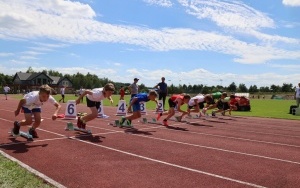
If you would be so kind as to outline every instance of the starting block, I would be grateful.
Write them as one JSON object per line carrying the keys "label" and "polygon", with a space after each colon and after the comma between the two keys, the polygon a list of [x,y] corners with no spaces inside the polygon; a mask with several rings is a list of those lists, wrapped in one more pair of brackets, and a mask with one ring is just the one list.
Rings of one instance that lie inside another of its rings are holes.
{"label": "starting block", "polygon": [[194,115],[189,115],[185,117],[188,119],[198,119],[202,116],[200,114],[200,117],[197,113],[196,115],[192,116]]}
{"label": "starting block", "polygon": [[108,124],[113,126],[116,127],[121,127],[119,128],[124,127],[128,127],[132,128],[134,126],[132,125],[127,125],[125,121],[123,124],[120,124],[120,120],[116,120],[113,122]]}
{"label": "starting block", "polygon": [[143,118],[142,121],[143,124],[148,124],[146,123],[151,124],[156,124],[160,125],[161,123],[156,120],[156,118],[152,118],[151,121],[147,121],[149,120],[147,118]]}
{"label": "starting block", "polygon": [[69,122],[67,124],[67,128],[66,126],[65,130],[72,131],[78,131],[90,134],[92,133],[91,130],[84,129],[80,128],[74,126],[73,123]]}
{"label": "starting block", "polygon": [[177,122],[187,122],[186,120],[181,119],[181,121],[179,121],[180,119],[180,117],[179,116],[175,116],[175,118],[170,118],[169,120]]}
{"label": "starting block", "polygon": [[215,115],[211,115],[207,114],[203,117],[206,118],[217,118],[217,116]]}
{"label": "starting block", "polygon": [[17,135],[13,134],[13,128],[10,133],[12,136],[16,137],[20,136],[28,139],[29,140],[33,140],[33,136],[30,134],[28,133],[30,132],[19,131],[19,134]]}
{"label": "starting block", "polygon": [[112,126],[116,127],[120,126],[120,121],[119,120],[115,120],[113,123],[109,123],[108,125],[112,125]]}

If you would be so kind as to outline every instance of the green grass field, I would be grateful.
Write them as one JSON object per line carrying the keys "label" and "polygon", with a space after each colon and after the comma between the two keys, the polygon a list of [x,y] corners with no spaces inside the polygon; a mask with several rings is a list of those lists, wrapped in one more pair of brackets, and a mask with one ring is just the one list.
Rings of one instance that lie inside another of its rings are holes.
{"label": "green grass field", "polygon": [[[48,185],[43,183],[43,181],[28,172],[24,169],[20,167],[14,162],[8,160],[0,155],[0,187],[51,187]],[[238,112],[236,111],[232,112],[232,115],[243,116],[263,117],[272,118],[291,119],[300,120],[300,116],[296,116],[289,114],[289,107],[295,104],[295,100],[282,100],[260,99],[251,99],[251,112]],[[157,105],[153,102],[147,102],[147,109],[154,110]],[[66,95],[65,101],[70,100],[74,100],[78,98],[73,95]],[[113,98],[115,107],[119,100],[119,95],[114,95]],[[103,100],[104,106],[110,106],[110,102],[107,100]],[[62,97],[59,95],[55,95],[54,97],[57,101]],[[129,95],[125,95],[125,99],[127,102],[130,100]],[[14,95],[15,98],[20,99],[22,98],[22,95]],[[184,105],[182,109],[186,109],[186,105]],[[87,107],[86,112],[89,112],[89,109]],[[167,99],[166,102],[167,105]],[[168,109],[168,107],[165,108]]]}
{"label": "green grass field", "polygon": [[9,160],[1,155],[0,156],[0,187],[3,188],[37,188],[35,187],[43,188],[49,188],[54,186],[52,186],[47,184],[41,179],[32,174],[25,169],[21,167],[15,162]]}

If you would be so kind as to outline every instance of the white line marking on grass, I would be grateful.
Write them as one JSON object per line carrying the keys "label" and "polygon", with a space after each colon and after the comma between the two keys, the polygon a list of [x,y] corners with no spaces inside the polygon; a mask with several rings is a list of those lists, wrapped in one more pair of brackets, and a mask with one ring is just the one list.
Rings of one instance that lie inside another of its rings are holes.
{"label": "white line marking on grass", "polygon": [[0,149],[0,154],[12,161],[13,161],[17,163],[24,168],[30,172],[44,180],[49,183],[58,188],[66,188],[66,187],[54,180],[42,173],[32,168],[24,163],[13,157],[7,154],[1,150]]}
{"label": "white line marking on grass", "polygon": [[178,168],[189,171],[194,172],[221,179],[233,182],[258,188],[266,188],[263,186],[259,185],[231,178],[215,174],[187,167],[170,163],[163,161],[151,158],[145,156],[139,155],[121,150],[93,143],[75,138],[74,138],[75,140],[92,145],[103,148],[113,151],[136,157],[154,162]]}

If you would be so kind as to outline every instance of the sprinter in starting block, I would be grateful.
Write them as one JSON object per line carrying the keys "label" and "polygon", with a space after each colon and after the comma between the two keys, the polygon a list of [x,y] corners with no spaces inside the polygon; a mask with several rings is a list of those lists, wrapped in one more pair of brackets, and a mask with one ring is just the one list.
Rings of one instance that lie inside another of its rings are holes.
{"label": "sprinter in starting block", "polygon": [[91,130],[80,128],[74,126],[72,122],[68,122],[67,124],[67,128],[66,126],[65,130],[72,131],[78,131],[90,134],[92,133]]}
{"label": "sprinter in starting block", "polygon": [[127,123],[127,125],[130,125],[133,119],[134,120],[139,118],[142,116],[141,113],[141,109],[140,102],[144,102],[153,101],[157,104],[158,103],[156,99],[158,95],[156,91],[152,90],[151,90],[147,93],[139,93],[131,99],[129,105],[128,110],[130,110],[132,106],[133,112],[133,114],[125,117],[123,115],[120,120],[120,124],[122,125],[125,123]]}

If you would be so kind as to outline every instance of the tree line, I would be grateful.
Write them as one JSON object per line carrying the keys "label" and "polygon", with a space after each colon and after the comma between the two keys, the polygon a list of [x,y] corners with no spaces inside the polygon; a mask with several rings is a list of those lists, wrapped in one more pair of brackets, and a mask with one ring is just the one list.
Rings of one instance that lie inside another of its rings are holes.
{"label": "tree line", "polygon": [[[295,91],[295,87],[290,83],[289,84],[285,83],[281,86],[273,84],[270,86],[265,86],[259,87],[256,85],[252,85],[248,88],[243,84],[236,85],[234,81],[228,86],[223,86],[219,85],[213,86],[209,86],[201,84],[188,85],[184,84],[182,85],[176,86],[172,84],[168,86],[168,94],[177,93],[201,93],[205,94],[210,93],[221,91],[234,92],[240,92],[244,93],[247,92],[252,93],[256,93],[263,92],[261,93],[271,92],[275,93],[276,92],[286,92],[286,93]],[[84,74],[78,72],[75,74],[63,74],[53,70],[43,70],[42,72],[50,76],[67,77],[73,84],[73,88],[76,90],[80,89],[80,87],[87,88],[91,88],[89,89],[103,87],[106,83],[110,82],[115,84],[116,89],[116,94],[122,85],[126,88],[132,83],[114,82],[107,78],[99,78],[97,75],[88,73],[84,75]],[[2,86],[9,85],[13,84],[13,75],[6,75],[0,72],[0,82]],[[143,84],[139,84],[139,92],[146,92],[153,87],[147,87]],[[38,73],[31,68],[30,66],[26,72],[27,73]]]}

